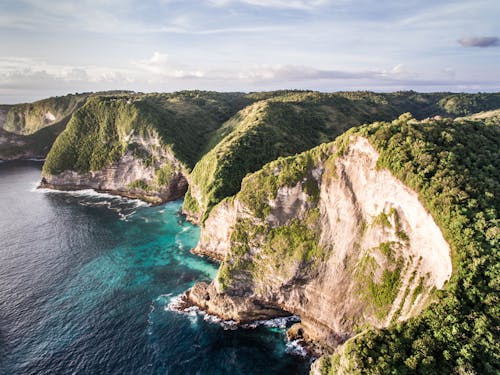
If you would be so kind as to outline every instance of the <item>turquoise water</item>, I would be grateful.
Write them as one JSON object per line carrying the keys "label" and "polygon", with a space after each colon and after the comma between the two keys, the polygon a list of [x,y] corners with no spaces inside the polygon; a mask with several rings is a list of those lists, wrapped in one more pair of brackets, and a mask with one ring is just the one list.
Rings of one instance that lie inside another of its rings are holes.
{"label": "turquoise water", "polygon": [[166,308],[170,301],[198,281],[213,279],[217,266],[188,252],[199,239],[199,228],[185,221],[180,213],[181,201],[158,207],[149,207],[140,202],[86,192],[74,194],[38,191],[34,188],[40,177],[41,163],[0,163],[0,374],[305,374],[309,365],[308,360],[288,352],[284,331],[277,328],[259,327],[255,329],[224,330],[219,324],[208,322],[201,314],[179,314]]}

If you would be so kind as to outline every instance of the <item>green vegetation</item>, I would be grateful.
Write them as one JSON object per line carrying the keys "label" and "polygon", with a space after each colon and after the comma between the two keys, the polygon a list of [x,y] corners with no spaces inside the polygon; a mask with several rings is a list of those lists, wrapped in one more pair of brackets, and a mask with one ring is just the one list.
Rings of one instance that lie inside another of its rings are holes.
{"label": "green vegetation", "polygon": [[459,93],[461,94],[454,94],[448,95],[440,100],[438,104],[448,115],[470,115],[474,113],[496,109],[500,108],[500,93],[495,93],[489,94],[485,93],[471,94]]}
{"label": "green vegetation", "polygon": [[126,149],[128,145],[123,138],[132,130],[132,122],[137,116],[137,111],[122,100],[95,97],[90,99],[72,118],[66,128],[57,139],[48,155],[43,169],[46,174],[58,174],[65,170],[72,170],[80,172],[96,171],[119,159]]}
{"label": "green vegetation", "polygon": [[389,220],[389,215],[382,211],[380,214],[375,217],[374,218],[372,222],[372,226],[380,226],[389,228],[392,227],[392,226]]}
{"label": "green vegetation", "polygon": [[156,183],[161,186],[165,186],[169,184],[173,175],[175,174],[175,167],[169,163],[165,163],[161,168],[157,169],[155,173],[156,175]]}
{"label": "green vegetation", "polygon": [[327,151],[330,146],[326,144],[295,156],[284,158],[280,158],[266,165],[259,171],[246,177],[243,181],[241,189],[237,197],[249,207],[258,218],[263,219],[270,213],[270,207],[268,202],[276,197],[277,192],[280,187],[287,186],[293,187],[300,182],[304,182],[304,191],[314,200],[319,199],[319,182],[314,180],[311,174],[313,165],[323,161],[328,156]]}
{"label": "green vegetation", "polygon": [[[395,373],[402,374],[474,373],[481,374],[497,374],[500,369],[498,350],[499,301],[498,287],[500,283],[498,246],[500,238],[498,214],[500,186],[498,175],[500,168],[500,130],[495,121],[482,118],[454,120],[445,119],[416,122],[408,115],[390,123],[378,123],[360,128],[358,134],[367,137],[380,153],[379,166],[388,169],[408,186],[418,192],[420,199],[441,229],[453,252],[454,273],[445,291],[438,292],[439,302],[431,305],[419,316],[382,330],[371,329],[351,339],[332,357],[322,361],[322,374],[336,374],[341,368],[346,372],[369,374]],[[413,300],[424,289],[423,280],[420,280],[413,293]],[[395,275],[386,275],[387,281],[395,281]]]}
{"label": "green vegetation", "polygon": [[[66,129],[55,142],[44,166],[44,173],[56,174],[66,170],[72,170],[80,172],[96,171],[118,160],[127,150],[142,160],[145,166],[155,166],[155,159],[151,153],[132,141],[130,137],[158,138],[162,147],[172,152],[189,170],[199,158],[214,131],[229,117],[243,105],[248,102],[242,94],[224,94],[194,91],[169,94],[131,94],[96,96],[91,97],[83,107],[74,114]],[[157,174],[163,185],[168,174],[166,170]]]}
{"label": "green vegetation", "polygon": [[0,159],[40,158],[45,158],[55,140],[64,129],[69,119],[67,118],[60,122],[51,126],[43,128],[32,134],[25,136],[23,136],[8,132],[0,128]]}
{"label": "green vegetation", "polygon": [[183,211],[188,213],[195,214],[200,212],[200,208],[198,202],[195,198],[192,197],[192,194],[189,186],[188,189],[185,195],[183,205]]}
{"label": "green vegetation", "polygon": [[379,265],[373,256],[368,254],[363,256],[356,266],[354,274],[358,285],[358,291],[365,301],[369,302],[370,308],[374,309],[375,315],[380,319],[384,319],[387,315],[398,293],[401,286],[401,274],[404,268],[403,259],[397,252],[397,243],[391,242],[384,242],[379,245],[378,250],[384,255],[386,260],[383,265]]}
{"label": "green vegetation", "polygon": [[[242,292],[240,283],[236,287],[232,285],[243,277],[247,279],[245,286],[254,285],[258,287],[269,284],[269,275],[278,272],[283,278],[288,279],[306,278],[310,271],[319,265],[326,257],[330,249],[319,245],[318,241],[319,221],[319,209],[310,209],[303,220],[295,218],[289,221],[285,225],[273,227],[264,222],[256,223],[249,220],[238,220],[231,235],[231,251],[222,264],[218,274],[218,281],[222,288],[227,291],[236,288],[238,293]],[[252,249],[256,247],[261,249],[256,253]]]}
{"label": "green vegetation", "polygon": [[425,278],[421,277],[418,284],[415,288],[412,295],[412,303],[415,302],[416,299],[418,295],[422,293],[424,290],[424,279]]}
{"label": "green vegetation", "polygon": [[233,119],[222,127],[220,132],[222,135],[228,133],[210,152],[206,154],[194,168],[190,179],[195,188],[201,192],[202,200],[198,205],[202,211],[200,216],[207,214],[212,207],[226,197],[234,195],[240,190],[241,182],[247,173],[256,171],[266,163],[281,156],[292,155],[298,152],[303,151],[323,142],[328,139],[326,134],[330,131],[338,135],[344,128],[328,129],[325,118],[326,114],[322,111],[309,108],[302,103],[288,103],[271,101],[257,103],[241,112]]}
{"label": "green vegetation", "polygon": [[[258,102],[238,113],[217,130],[205,150],[212,148],[196,165],[190,177],[189,205],[184,208],[204,221],[213,207],[224,198],[236,194],[240,189],[243,178],[249,173],[257,171],[270,161],[302,152],[322,143],[330,141],[343,132],[353,126],[377,120],[390,120],[407,111],[411,111],[420,118],[438,114],[446,114],[457,115],[500,107],[500,94],[450,94],[446,93],[422,94],[410,91],[387,94],[378,94],[370,92],[344,92],[328,94],[306,91],[285,90],[279,91],[247,94],[246,99]],[[193,195],[191,189],[195,189],[198,193]],[[455,106],[459,106],[464,110],[457,110]],[[450,102],[457,103],[456,105],[445,104]],[[198,204],[192,203],[195,198]]]}
{"label": "green vegetation", "polygon": [[128,189],[134,190],[136,189],[146,191],[150,190],[150,188],[146,182],[140,179],[134,181],[127,186]]}
{"label": "green vegetation", "polygon": [[5,109],[8,110],[3,128],[9,132],[21,135],[30,135],[45,127],[50,126],[61,121],[68,117],[84,104],[89,94],[70,94],[65,96],[48,98],[33,103],[12,105]]}

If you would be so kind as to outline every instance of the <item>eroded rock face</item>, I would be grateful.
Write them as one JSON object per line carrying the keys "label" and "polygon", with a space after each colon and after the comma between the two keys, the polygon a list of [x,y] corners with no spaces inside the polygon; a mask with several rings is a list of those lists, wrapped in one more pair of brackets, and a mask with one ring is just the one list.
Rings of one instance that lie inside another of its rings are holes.
{"label": "eroded rock face", "polygon": [[0,107],[0,128],[3,128],[6,121],[9,110],[9,107],[5,107],[5,108]]}
{"label": "eroded rock face", "polygon": [[[83,173],[72,171],[65,171],[56,175],[44,174],[41,182],[40,187],[62,190],[76,190],[89,188],[98,191],[107,192],[132,198],[139,198],[154,204],[159,204],[164,202],[182,198],[187,189],[187,172],[181,164],[170,151],[162,148],[157,138],[151,138],[133,137],[130,141],[147,152],[151,156],[152,164],[146,164],[143,158],[137,156],[129,150],[116,162],[100,170]],[[172,171],[168,184],[157,184],[157,170],[165,165],[169,165]],[[133,183],[141,180],[147,188],[141,188]]]}
{"label": "eroded rock face", "polygon": [[[197,252],[227,261],[238,259],[248,262],[247,266],[232,272],[230,289],[220,284],[221,268],[218,278],[211,284],[197,284],[189,296],[195,304],[226,319],[246,320],[257,311],[259,318],[272,317],[274,312],[260,309],[254,306],[273,306],[300,316],[307,337],[331,347],[344,341],[353,334],[355,327],[367,324],[377,327],[387,326],[390,322],[405,320],[419,313],[432,299],[432,289],[441,289],[451,276],[452,266],[449,247],[436,224],[419,201],[417,194],[409,189],[387,171],[376,168],[378,153],[365,138],[352,138],[349,146],[342,156],[335,156],[333,150],[329,159],[316,165],[308,178],[314,178],[319,190],[319,197],[316,201],[309,199],[304,188],[309,181],[304,180],[293,186],[278,189],[275,199],[269,202],[270,213],[263,221],[250,214],[251,210],[236,198],[225,201],[215,208],[203,228]],[[293,218],[303,219],[312,208],[319,211],[319,230],[316,241],[324,250],[324,258],[318,261],[312,259],[309,263],[288,261],[282,266],[265,251],[264,237],[255,235],[248,240],[249,248],[244,257],[234,253],[231,237],[238,220],[244,219],[258,225],[263,223],[272,228],[291,225]]]}
{"label": "eroded rock face", "polygon": [[238,218],[252,218],[251,214],[244,205],[237,201],[225,200],[213,209],[203,228],[213,228],[213,230],[202,230],[200,240],[196,248],[192,249],[192,252],[199,255],[207,256],[218,261],[222,261],[230,251],[230,238],[233,226],[235,225]]}

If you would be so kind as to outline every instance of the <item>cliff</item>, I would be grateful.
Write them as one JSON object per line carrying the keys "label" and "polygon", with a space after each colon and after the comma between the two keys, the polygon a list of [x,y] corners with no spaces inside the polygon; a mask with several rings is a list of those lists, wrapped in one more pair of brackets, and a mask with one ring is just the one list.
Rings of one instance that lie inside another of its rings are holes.
{"label": "cliff", "polygon": [[107,192],[132,198],[138,198],[155,204],[178,199],[184,196],[187,189],[187,169],[173,154],[168,148],[162,146],[156,134],[144,137],[136,136],[131,132],[124,142],[126,142],[126,149],[123,154],[119,156],[118,160],[107,163],[102,167],[96,170],[84,171],[77,172],[72,170],[66,170],[55,175],[44,173],[39,187],[63,190],[75,190],[91,188],[97,191]]}
{"label": "cliff", "polygon": [[[449,247],[436,224],[419,201],[418,196],[385,170],[377,170],[378,153],[364,137],[353,137],[341,156],[337,156],[338,146],[330,144],[295,158],[286,159],[267,166],[255,176],[249,176],[244,180],[241,192],[232,200],[225,201],[214,209],[204,227],[200,242],[195,252],[211,255],[224,260],[215,283],[202,290],[197,285],[190,294],[194,302],[227,319],[245,321],[255,314],[254,304],[265,304],[300,316],[305,333],[312,340],[333,343],[351,336],[357,326],[385,327],[393,321],[405,320],[418,313],[428,304],[431,290],[442,288],[451,275],[451,260]],[[229,310],[226,304],[219,306],[218,299],[220,294],[237,296],[237,302]],[[296,164],[307,166],[291,179],[281,182],[279,177],[292,171]],[[274,186],[264,195],[255,192],[257,185]],[[259,207],[252,203],[262,198],[267,206]]]}
{"label": "cliff", "polygon": [[44,128],[58,123],[69,116],[84,104],[90,94],[69,94],[69,95],[44,99],[36,102],[6,106],[0,109],[0,127],[9,132],[21,135],[30,135]]}
{"label": "cliff", "polygon": [[183,209],[191,221],[199,223],[205,220],[213,207],[222,200],[237,193],[246,174],[257,171],[265,164],[281,156],[289,156],[309,149],[322,143],[332,141],[340,134],[353,126],[380,120],[391,120],[406,112],[410,112],[418,118],[439,115],[457,116],[478,112],[485,109],[494,109],[500,107],[500,94],[452,94],[446,93],[424,94],[413,92],[400,92],[385,94],[379,94],[368,92],[351,92],[329,93],[290,91],[279,91],[267,93],[251,93],[247,97],[257,102],[245,108],[230,119],[216,132],[211,141],[214,147],[198,161],[189,177],[189,186]]}
{"label": "cliff", "polygon": [[44,159],[50,150],[52,145],[57,137],[64,129],[69,119],[67,118],[58,123],[41,129],[32,134],[23,136],[0,129],[0,160],[36,159]]}
{"label": "cliff", "polygon": [[71,95],[56,97],[46,99],[32,103],[0,106],[0,160],[31,159],[29,158],[41,159],[45,158],[58,135],[63,131],[71,116],[76,110],[84,104],[89,94],[85,94]]}
{"label": "cliff", "polygon": [[457,120],[441,119],[417,121],[406,115],[391,123],[377,123],[350,131],[336,141],[295,156],[275,161],[244,179],[239,193],[215,206],[203,226],[200,242],[195,251],[222,260],[217,277],[211,284],[199,283],[187,293],[188,300],[211,313],[241,322],[291,313],[301,316],[301,325],[294,328],[294,334],[312,342],[324,352],[337,349],[334,357],[324,356],[312,369],[318,373],[383,373],[390,370],[405,372],[433,372],[474,371],[491,374],[494,365],[495,287],[498,277],[493,270],[498,261],[498,236],[497,215],[499,183],[494,171],[500,167],[498,117],[495,113]]}
{"label": "cliff", "polygon": [[53,97],[30,103],[10,105],[0,105],[0,160],[33,159],[45,159],[55,140],[64,129],[74,113],[85,104],[88,98],[94,95],[115,95],[123,92],[113,92],[70,94],[63,96]]}
{"label": "cliff", "polygon": [[247,102],[242,94],[224,94],[189,92],[182,92],[175,94],[121,95],[115,96],[94,96],[79,110],[74,114],[65,130],[57,139],[48,155],[44,166],[41,186],[65,190],[88,188],[146,200],[155,203],[159,203],[180,198],[184,195],[187,188],[187,175],[207,143],[212,133],[232,114]]}

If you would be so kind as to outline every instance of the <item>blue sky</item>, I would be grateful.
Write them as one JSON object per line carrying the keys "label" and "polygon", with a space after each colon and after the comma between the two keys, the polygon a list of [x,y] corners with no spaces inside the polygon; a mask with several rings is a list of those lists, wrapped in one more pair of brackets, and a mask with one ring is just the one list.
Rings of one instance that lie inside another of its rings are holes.
{"label": "blue sky", "polygon": [[294,88],[328,91],[367,89],[377,91],[412,89],[418,91],[500,91],[500,0],[441,1],[393,0],[209,0],[205,1],[147,0],[2,0],[0,7],[0,103],[14,103],[73,92],[119,89],[142,91],[173,91],[183,89],[206,89],[224,91],[249,91]]}

